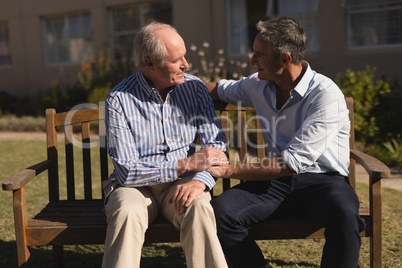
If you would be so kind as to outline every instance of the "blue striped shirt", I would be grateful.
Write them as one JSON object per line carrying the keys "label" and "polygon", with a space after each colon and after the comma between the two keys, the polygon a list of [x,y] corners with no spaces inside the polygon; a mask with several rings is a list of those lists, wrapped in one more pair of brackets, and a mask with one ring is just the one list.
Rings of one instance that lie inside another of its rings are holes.
{"label": "blue striped shirt", "polygon": [[[206,87],[202,81],[193,76],[185,74],[185,82],[172,88],[168,94],[164,103],[156,89],[152,88],[146,81],[141,71],[139,71],[119,83],[107,96],[105,102],[105,121],[108,138],[109,153],[115,169],[109,178],[113,180],[117,179],[122,186],[139,187],[174,181],[180,179],[177,174],[177,161],[189,157],[195,150],[194,140],[198,138],[202,149],[210,146],[225,151],[226,138],[222,131],[214,109],[212,100]],[[215,181],[208,171],[196,172],[193,179],[201,181],[210,189],[214,186]]]}

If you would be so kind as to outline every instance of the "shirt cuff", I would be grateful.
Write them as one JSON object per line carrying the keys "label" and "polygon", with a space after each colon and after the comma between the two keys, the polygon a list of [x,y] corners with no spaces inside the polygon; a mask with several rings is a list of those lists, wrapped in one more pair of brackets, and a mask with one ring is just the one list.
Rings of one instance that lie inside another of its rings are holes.
{"label": "shirt cuff", "polygon": [[177,173],[177,166],[178,160],[173,160],[171,161],[163,162],[160,167],[161,173],[161,182],[170,182],[174,181],[178,178]]}
{"label": "shirt cuff", "polygon": [[286,165],[296,172],[298,174],[306,172],[305,168],[303,168],[297,160],[288,150],[284,150],[281,154],[284,161]]}
{"label": "shirt cuff", "polygon": [[203,171],[201,172],[197,172],[193,178],[193,180],[196,180],[201,182],[205,184],[206,185],[206,189],[204,190],[207,192],[211,190],[214,186],[216,182],[214,178],[212,176],[208,171]]}

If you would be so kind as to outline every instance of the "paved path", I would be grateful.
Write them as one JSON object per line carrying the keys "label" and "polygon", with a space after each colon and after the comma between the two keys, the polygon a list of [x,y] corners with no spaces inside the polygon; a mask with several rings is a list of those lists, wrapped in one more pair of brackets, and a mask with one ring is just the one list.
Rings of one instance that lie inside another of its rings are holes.
{"label": "paved path", "polygon": [[[41,132],[0,132],[0,140],[41,140],[45,141],[45,133]],[[402,169],[391,169],[391,177],[388,179],[382,181],[382,187],[395,189],[401,191],[402,191]],[[358,181],[368,183],[368,176],[365,172],[362,166],[357,165],[357,173]],[[60,138],[63,136],[61,134]]]}
{"label": "paved path", "polygon": [[[402,191],[402,169],[397,169],[391,168],[391,177],[387,179],[383,179],[382,182],[382,187],[389,188],[397,190]],[[368,183],[369,179],[367,174],[364,169],[361,165],[357,165],[356,172],[357,177],[357,181],[360,182]]]}

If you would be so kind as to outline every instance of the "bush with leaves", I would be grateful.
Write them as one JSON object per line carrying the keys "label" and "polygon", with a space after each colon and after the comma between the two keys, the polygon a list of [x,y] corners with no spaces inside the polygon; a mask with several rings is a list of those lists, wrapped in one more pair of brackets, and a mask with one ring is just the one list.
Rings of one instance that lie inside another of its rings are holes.
{"label": "bush with leaves", "polygon": [[388,151],[387,156],[387,161],[390,165],[395,166],[401,166],[402,164],[402,144],[397,141],[396,139],[392,139],[391,141],[388,141],[383,144]]}
{"label": "bush with leaves", "polygon": [[399,123],[402,112],[402,99],[400,87],[396,81],[390,83],[383,74],[377,79],[375,73],[377,68],[368,66],[364,71],[358,71],[346,70],[346,72],[338,74],[335,81],[341,89],[346,97],[354,97],[354,114],[356,139],[358,143],[362,145],[365,151],[391,166],[402,167],[402,142],[401,138],[402,128],[402,124]]}
{"label": "bush with leaves", "polygon": [[104,101],[105,97],[112,88],[125,78],[134,73],[130,55],[125,60],[117,54],[112,61],[108,51],[104,51],[96,58],[91,56],[88,62],[84,62],[81,66],[81,70],[77,74],[78,81],[73,84],[63,84],[59,81],[53,82],[49,89],[43,98],[43,104],[45,108],[49,107],[53,107],[60,111],[66,111],[78,104],[88,102],[97,104]]}
{"label": "bush with leaves", "polygon": [[390,83],[383,76],[377,80],[375,78],[375,74],[376,68],[367,66],[364,71],[353,71],[349,69],[344,73],[339,73],[336,77],[335,81],[341,89],[346,97],[353,97],[354,101],[355,123],[356,139],[366,144],[377,142],[384,139],[384,133],[381,131],[379,123],[382,119],[380,116],[381,114],[378,109],[381,103],[387,100],[391,93]]}
{"label": "bush with leaves", "polygon": [[112,61],[109,53],[105,50],[96,60],[94,57],[90,57],[90,61],[83,64],[81,70],[78,74],[78,78],[79,82],[88,93],[88,101],[96,104],[103,101],[110,90],[125,78],[133,74],[134,70],[130,54],[124,59],[119,55],[115,55],[114,60]]}
{"label": "bush with leaves", "polygon": [[43,97],[42,102],[43,107],[42,112],[48,108],[54,108],[60,112],[67,111],[77,104],[87,102],[88,98],[88,94],[79,83],[75,83],[71,85],[69,84],[63,84],[59,81],[54,81],[51,85],[49,89]]}

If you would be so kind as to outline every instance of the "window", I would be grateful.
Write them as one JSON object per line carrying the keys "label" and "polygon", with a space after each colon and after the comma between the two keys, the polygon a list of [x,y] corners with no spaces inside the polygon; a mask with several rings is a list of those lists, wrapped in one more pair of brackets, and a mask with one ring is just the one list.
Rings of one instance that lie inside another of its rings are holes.
{"label": "window", "polygon": [[402,46],[402,1],[382,0],[345,0],[343,5],[347,12],[348,43],[348,47],[353,49],[366,48],[374,48],[383,47]]}
{"label": "window", "polygon": [[7,24],[6,22],[0,22],[0,67],[7,67],[11,66],[11,55],[9,43],[8,29]]}
{"label": "window", "polygon": [[259,0],[227,0],[227,7],[228,47],[228,51],[231,56],[237,56],[246,55],[251,49],[257,32],[256,25],[259,20],[263,20],[277,16],[287,16],[292,17],[298,21],[305,29],[308,41],[307,51],[318,51],[320,47],[319,41],[318,20],[318,8],[319,0],[267,0],[263,1]]}
{"label": "window", "polygon": [[88,13],[81,14],[77,14],[58,16],[45,18],[42,20],[43,34],[45,49],[45,55],[47,64],[53,65],[66,64],[79,64],[88,60],[90,55],[94,55],[93,54],[92,28],[90,14]]}
{"label": "window", "polygon": [[307,37],[307,47],[306,51],[317,51],[320,49],[320,45],[318,23],[318,16],[319,0],[268,0],[267,9],[267,16],[288,16],[293,18],[299,22],[305,30]]}
{"label": "window", "polygon": [[247,15],[246,0],[227,0],[228,5],[227,12],[228,12],[227,17],[228,18],[227,25],[228,54],[231,56],[242,56],[247,55],[249,51],[252,46],[248,30],[249,26],[247,22]]}
{"label": "window", "polygon": [[115,57],[130,57],[133,49],[133,42],[137,34],[143,26],[148,24],[153,21],[156,21],[169,24],[172,24],[172,5],[170,0],[168,1],[162,1],[146,3],[139,5],[119,7],[110,9],[111,44],[113,53]]}

